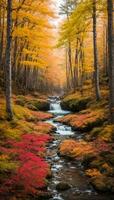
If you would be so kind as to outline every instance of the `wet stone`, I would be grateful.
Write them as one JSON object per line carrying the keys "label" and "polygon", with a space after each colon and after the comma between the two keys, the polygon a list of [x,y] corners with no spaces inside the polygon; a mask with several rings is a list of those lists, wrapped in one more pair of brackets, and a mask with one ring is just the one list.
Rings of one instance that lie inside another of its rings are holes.
{"label": "wet stone", "polygon": [[64,191],[70,189],[71,187],[68,183],[62,182],[61,182],[56,185],[56,189],[59,191]]}

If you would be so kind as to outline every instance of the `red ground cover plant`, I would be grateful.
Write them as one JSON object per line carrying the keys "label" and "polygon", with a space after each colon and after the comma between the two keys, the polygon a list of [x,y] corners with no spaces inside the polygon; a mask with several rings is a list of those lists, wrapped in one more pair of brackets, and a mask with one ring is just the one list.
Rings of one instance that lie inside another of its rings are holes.
{"label": "red ground cover plant", "polygon": [[4,154],[10,156],[8,157],[13,157],[13,161],[19,163],[19,165],[16,170],[11,173],[7,172],[10,174],[2,180],[0,190],[0,194],[9,192],[12,193],[16,193],[18,190],[25,194],[31,194],[38,193],[38,189],[40,189],[46,186],[46,178],[49,172],[49,166],[47,162],[41,157],[41,154],[45,152],[45,146],[47,142],[51,140],[51,137],[48,135],[38,135],[34,133],[32,134],[23,134],[20,141],[10,140],[8,140],[4,146],[0,148],[1,155],[2,154]]}
{"label": "red ground cover plant", "polygon": [[54,116],[50,113],[45,112],[37,111],[39,112],[34,111],[30,112],[32,113],[32,115],[36,117],[38,121],[42,121],[52,118]]}

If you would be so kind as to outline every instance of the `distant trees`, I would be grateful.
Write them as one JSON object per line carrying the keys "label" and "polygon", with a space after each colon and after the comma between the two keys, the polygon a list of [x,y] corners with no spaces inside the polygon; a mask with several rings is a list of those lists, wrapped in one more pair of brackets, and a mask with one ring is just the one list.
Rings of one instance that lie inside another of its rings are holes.
{"label": "distant trees", "polygon": [[[86,87],[86,81],[91,81],[92,85],[94,85],[94,88],[96,96],[96,100],[100,100],[101,97],[100,84],[102,85],[103,78],[107,76],[109,80],[110,100],[110,115],[111,123],[114,123],[114,0],[98,0],[100,1],[95,0],[73,1],[67,0],[69,1],[64,1],[64,6],[62,6],[63,14],[68,11],[68,17],[64,21],[60,29],[60,38],[57,46],[61,46],[65,48],[66,56],[66,65],[67,87],[67,91],[75,91],[79,90],[83,95],[83,88]],[[70,63],[69,60],[69,54],[70,56]],[[106,14],[108,9],[108,15]],[[70,51],[68,50],[70,46]]]}
{"label": "distant trees", "polygon": [[[96,100],[99,100],[101,96],[100,93],[99,83],[100,83],[99,77],[100,65],[104,66],[103,59],[101,59],[101,55],[103,57],[104,52],[99,50],[102,45],[102,39],[100,42],[99,37],[104,37],[100,31],[98,34],[98,30],[101,25],[103,28],[103,18],[105,14],[106,10],[106,0],[100,1],[102,0],[96,1],[97,0],[74,1],[69,1],[71,0],[67,1],[66,2],[65,6],[61,8],[67,8],[67,4],[68,5],[69,13],[69,18],[65,19],[64,22],[61,27],[60,32],[60,37],[58,46],[63,46],[66,50],[67,54],[66,55],[67,60],[66,64],[67,64],[66,68],[67,74],[67,86],[71,85],[70,89],[75,91],[78,90],[83,94],[84,81],[88,80],[92,80],[92,84],[94,84],[95,92],[96,96]],[[67,50],[69,46],[69,40],[70,42],[70,63],[72,64],[69,64],[69,51]],[[72,77],[69,72],[69,71],[72,71]],[[93,79],[94,76],[94,81]]]}
{"label": "distant trees", "polygon": [[53,19],[54,15],[51,6],[51,0],[32,0],[34,1],[28,0],[13,0],[15,1],[9,0],[5,1],[1,0],[0,3],[0,72],[4,72],[5,76],[6,96],[6,109],[9,119],[12,119],[13,116],[11,100],[12,92],[12,87],[15,92],[27,93],[29,91],[48,91],[48,85],[49,79],[45,76],[48,76],[46,69],[50,67],[54,61],[51,51],[53,46],[53,25],[49,22]]}
{"label": "distant trees", "polygon": [[[54,36],[53,32],[53,27],[50,19],[54,19],[54,14],[51,7],[51,0],[46,1],[38,0],[9,0],[5,1],[1,0],[0,3],[0,76],[4,71],[5,75],[6,97],[6,110],[8,114],[8,118],[12,119],[13,116],[11,100],[12,90],[12,85],[14,90],[22,93],[26,93],[29,91],[51,92],[55,87],[57,91],[61,88],[62,80],[61,82],[62,77],[55,70],[52,66],[54,66],[56,58],[52,54],[54,44],[53,40]],[[114,4],[113,0],[108,1],[104,0],[86,0],[82,1],[76,0],[63,0],[64,3],[61,7],[61,11],[60,13],[65,15],[65,19],[60,30],[60,38],[58,43],[58,47],[62,46],[65,50],[65,55],[67,87],[67,91],[74,91],[79,90],[83,96],[84,86],[85,88],[88,81],[92,87],[94,86],[94,90],[96,94],[96,100],[101,99],[100,89],[99,85],[102,84],[102,79],[104,76],[108,76],[110,85],[110,114],[111,122],[114,123],[114,55],[114,11]],[[52,72],[57,74],[56,80],[51,76]],[[107,9],[108,11],[108,21],[107,18]],[[57,85],[57,81],[60,83]]]}

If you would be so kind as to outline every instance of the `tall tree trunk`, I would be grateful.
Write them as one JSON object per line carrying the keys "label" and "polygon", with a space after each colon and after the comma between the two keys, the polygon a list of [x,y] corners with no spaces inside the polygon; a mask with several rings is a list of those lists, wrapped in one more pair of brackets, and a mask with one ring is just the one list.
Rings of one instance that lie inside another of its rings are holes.
{"label": "tall tree trunk", "polygon": [[96,28],[97,26],[96,11],[96,0],[93,0],[93,44],[94,58],[94,75],[95,85],[96,99],[99,100],[100,100],[100,95],[99,80],[99,72],[98,59],[97,44],[97,32]]}
{"label": "tall tree trunk", "polygon": [[12,23],[12,0],[7,0],[7,38],[6,53],[5,67],[6,77],[6,110],[8,118],[10,121],[13,117],[12,109],[11,96],[12,92],[11,77],[11,47],[12,39],[11,35]]}
{"label": "tall tree trunk", "polygon": [[[2,57],[2,51],[1,53],[2,49],[1,51],[2,43],[2,8],[0,6],[0,67],[1,69]],[[0,3],[1,3],[1,2],[0,1]]]}
{"label": "tall tree trunk", "polygon": [[13,56],[12,69],[12,77],[15,82],[16,79],[16,69],[17,65],[16,60],[17,62],[17,57],[18,43],[18,39],[19,38],[15,37],[14,41],[14,45],[13,49],[14,47]]}
{"label": "tall tree trunk", "polygon": [[79,41],[77,37],[76,42],[75,53],[74,66],[74,72],[73,70],[74,76],[74,91],[76,91],[76,89],[78,86],[78,41]]}
{"label": "tall tree trunk", "polygon": [[108,46],[109,62],[109,83],[110,89],[109,87],[110,91],[110,119],[112,124],[114,124],[114,0],[107,0],[108,17]]}
{"label": "tall tree trunk", "polygon": [[107,23],[106,32],[106,74],[108,77],[109,73],[109,69],[108,65],[109,61],[108,52],[108,25]]}
{"label": "tall tree trunk", "polygon": [[83,48],[84,46],[83,41],[83,37],[80,43],[80,53],[81,67],[81,77],[80,88],[81,86],[80,90],[82,95],[83,95],[83,89],[84,75],[84,52]]}
{"label": "tall tree trunk", "polygon": [[66,50],[65,54],[66,53],[65,57],[66,55],[66,77],[67,89],[69,92],[70,87],[69,74],[68,60],[68,49],[66,47],[65,51]]}
{"label": "tall tree trunk", "polygon": [[69,62],[69,72],[71,84],[71,88],[74,88],[73,75],[72,62],[72,54],[71,43],[69,40],[68,51],[68,56],[69,60],[68,58]]}
{"label": "tall tree trunk", "polygon": [[3,63],[3,56],[4,42],[4,36],[5,22],[5,9],[2,9],[1,7],[0,19],[1,17],[0,22],[0,66],[3,70],[3,65],[2,67]]}

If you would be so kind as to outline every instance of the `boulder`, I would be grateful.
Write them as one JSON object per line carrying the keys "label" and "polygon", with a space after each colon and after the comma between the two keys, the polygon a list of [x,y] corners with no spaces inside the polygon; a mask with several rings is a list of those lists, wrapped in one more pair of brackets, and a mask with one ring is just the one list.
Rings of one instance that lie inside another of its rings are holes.
{"label": "boulder", "polygon": [[68,183],[64,182],[61,182],[56,185],[56,189],[59,191],[64,191],[70,189],[71,187]]}

